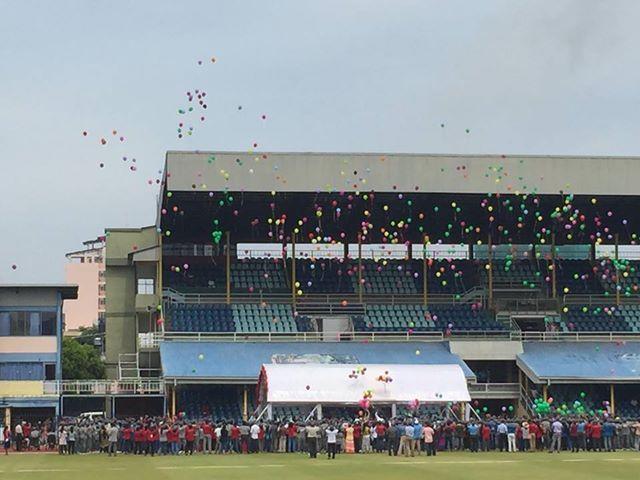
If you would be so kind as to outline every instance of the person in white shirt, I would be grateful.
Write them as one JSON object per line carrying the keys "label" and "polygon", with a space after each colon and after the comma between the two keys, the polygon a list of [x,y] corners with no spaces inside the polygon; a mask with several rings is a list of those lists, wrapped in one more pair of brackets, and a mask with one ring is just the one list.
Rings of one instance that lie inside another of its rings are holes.
{"label": "person in white shirt", "polygon": [[327,447],[327,451],[328,459],[335,459],[337,439],[338,429],[332,424],[326,429]]}
{"label": "person in white shirt", "polygon": [[550,446],[549,453],[555,452],[560,453],[563,428],[562,423],[557,419],[555,419],[551,426],[552,436],[551,444]]}
{"label": "person in white shirt", "polygon": [[15,439],[16,449],[18,452],[22,451],[23,442],[24,438],[23,437],[23,432],[22,425],[23,424],[19,423],[15,426],[14,434],[15,432]]}
{"label": "person in white shirt", "polygon": [[258,443],[260,430],[260,426],[255,423],[251,426],[250,431],[250,445],[249,452],[252,453],[257,453],[258,451]]}
{"label": "person in white shirt", "polygon": [[319,435],[320,429],[313,421],[307,426],[305,428],[307,443],[307,449],[311,458],[317,458],[317,443]]}
{"label": "person in white shirt", "polygon": [[58,437],[58,441],[59,453],[60,454],[62,455],[66,453],[67,445],[67,433],[64,427],[61,427],[59,431]]}

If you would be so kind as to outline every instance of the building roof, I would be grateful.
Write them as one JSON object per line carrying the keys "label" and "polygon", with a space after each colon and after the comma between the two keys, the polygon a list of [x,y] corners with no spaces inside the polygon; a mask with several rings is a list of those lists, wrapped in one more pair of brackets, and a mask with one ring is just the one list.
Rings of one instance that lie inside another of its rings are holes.
{"label": "building roof", "polygon": [[76,299],[78,298],[78,285],[72,284],[0,284],[0,289],[10,290],[21,289],[46,289],[59,291],[62,295],[63,300]]}
{"label": "building roof", "polygon": [[587,342],[524,342],[524,353],[517,355],[516,364],[536,383],[613,383],[638,382],[640,378],[640,342]]}
{"label": "building roof", "polygon": [[474,374],[460,357],[450,352],[446,343],[432,343],[416,342],[396,343],[374,342],[365,344],[353,342],[287,342],[257,343],[165,341],[159,346],[164,378],[178,381],[205,382],[209,381],[226,382],[256,382],[262,364],[277,363],[347,363],[358,364],[375,363],[429,365],[451,364],[460,366],[468,379],[475,380]]}
{"label": "building roof", "polygon": [[497,155],[463,155],[375,153],[266,152],[169,151],[166,155],[166,191],[222,191],[269,192],[360,191],[437,193],[513,193],[517,190],[547,194],[557,194],[561,191],[577,194],[610,195],[637,195],[636,178],[640,177],[640,157]]}

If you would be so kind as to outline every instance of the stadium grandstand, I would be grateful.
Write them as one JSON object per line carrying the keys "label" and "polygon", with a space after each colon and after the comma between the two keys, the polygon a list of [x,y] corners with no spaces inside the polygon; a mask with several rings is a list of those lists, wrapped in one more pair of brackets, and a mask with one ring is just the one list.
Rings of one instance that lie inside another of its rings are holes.
{"label": "stadium grandstand", "polygon": [[[465,405],[464,415],[513,411],[534,415],[537,401],[554,398],[559,408],[580,398],[596,411],[605,405],[613,415],[638,416],[640,385],[640,247],[637,243],[640,161],[636,158],[558,157],[546,156],[207,152],[168,152],[155,224],[137,229],[106,229],[106,351],[109,382],[108,407],[115,416],[145,412],[246,419],[254,415],[306,415],[334,408],[358,408],[355,402],[313,393],[317,385],[335,385],[338,374],[348,390],[349,380],[334,365],[385,365],[392,377],[396,370],[421,380],[425,372],[459,370],[469,393],[449,398],[441,392],[425,392],[424,404],[445,408],[458,401]],[[286,401],[273,402],[257,388],[261,372],[275,364],[313,365],[314,376],[304,381],[293,375]],[[390,413],[406,407],[402,395],[374,395],[372,401]],[[71,398],[64,411],[88,410],[89,393]]]}

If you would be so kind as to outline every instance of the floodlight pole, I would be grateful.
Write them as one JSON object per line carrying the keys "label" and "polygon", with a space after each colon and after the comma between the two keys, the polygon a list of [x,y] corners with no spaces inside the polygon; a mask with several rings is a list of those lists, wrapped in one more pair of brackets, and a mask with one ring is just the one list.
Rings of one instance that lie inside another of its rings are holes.
{"label": "floodlight pole", "polygon": [[492,238],[489,233],[488,240],[488,248],[487,252],[488,260],[488,267],[489,265],[488,272],[488,306],[490,310],[493,305],[493,273],[492,256],[493,258],[492,251]]}
{"label": "floodlight pole", "polygon": [[557,299],[557,285],[556,262],[556,249],[555,234],[556,233],[552,232],[551,258],[551,262],[552,271],[551,269],[552,285],[552,298]]}
{"label": "floodlight pole", "polygon": [[291,279],[292,299],[292,303],[295,312],[296,302],[296,262],[295,239],[295,233],[291,233],[291,254],[292,258],[291,267]]}
{"label": "floodlight pole", "polygon": [[362,270],[362,237],[360,233],[358,235],[358,293],[359,303],[363,303],[363,293]]}
{"label": "floodlight pole", "polygon": [[231,259],[230,236],[230,231],[227,231],[226,234],[226,303],[229,304],[231,303]]}
{"label": "floodlight pole", "polygon": [[423,238],[423,301],[424,307],[428,305],[428,276],[427,251],[427,246],[429,242],[429,238],[428,235],[424,235]]}
{"label": "floodlight pole", "polygon": [[619,261],[618,263],[619,257],[619,235],[617,232],[615,235],[615,248],[614,253],[616,272],[616,305],[620,305],[620,278]]}

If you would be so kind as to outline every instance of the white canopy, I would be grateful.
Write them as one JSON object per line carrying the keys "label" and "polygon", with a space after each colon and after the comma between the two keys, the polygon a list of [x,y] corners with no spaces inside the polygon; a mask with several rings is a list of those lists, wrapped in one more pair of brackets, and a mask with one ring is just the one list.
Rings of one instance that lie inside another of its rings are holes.
{"label": "white canopy", "polygon": [[[372,394],[371,403],[394,403],[409,402],[416,399],[423,403],[433,403],[471,401],[463,371],[459,365],[433,365],[375,364],[362,365],[346,364],[265,364],[262,368],[259,384],[261,400],[271,403],[358,403],[363,397],[364,391],[371,390]],[[366,373],[355,378],[349,378],[353,371],[361,367],[366,367]],[[392,378],[391,383],[378,380],[379,376]]]}

